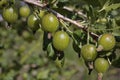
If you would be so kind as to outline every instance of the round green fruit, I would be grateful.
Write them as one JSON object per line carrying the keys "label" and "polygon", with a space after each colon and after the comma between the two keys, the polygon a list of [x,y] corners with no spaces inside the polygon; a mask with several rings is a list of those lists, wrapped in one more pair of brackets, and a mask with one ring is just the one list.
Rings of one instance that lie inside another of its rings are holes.
{"label": "round green fruit", "polygon": [[42,29],[45,31],[51,32],[55,32],[58,28],[59,24],[59,22],[56,16],[51,13],[49,14],[47,14],[42,17],[41,26],[42,24]]}
{"label": "round green fruit", "polygon": [[96,47],[94,45],[90,44],[88,44],[84,45],[81,49],[81,54],[85,61],[91,61],[95,60],[95,59],[97,55]]}
{"label": "round green fruit", "polygon": [[98,41],[98,44],[103,47],[103,50],[105,51],[112,50],[110,49],[114,48],[116,42],[115,37],[111,34],[107,33],[102,35],[101,35]]}
{"label": "round green fruit", "polygon": [[102,19],[98,19],[97,22],[100,23],[104,24],[107,23],[107,19],[105,18],[100,18]]}
{"label": "round green fruit", "polygon": [[7,4],[7,0],[0,0],[0,8],[2,8]]}
{"label": "round green fruit", "polygon": [[60,51],[62,51],[67,48],[69,44],[69,39],[70,41],[69,36],[66,32],[62,31],[59,31],[55,33],[53,37],[53,42],[52,40],[54,48]]}
{"label": "round green fruit", "polygon": [[26,40],[31,42],[33,39],[33,35],[29,33],[31,32],[24,30],[22,33],[22,37]]}
{"label": "round green fruit", "polygon": [[21,7],[20,6],[19,12],[20,16],[24,17],[28,17],[30,13],[30,8],[26,5]]}
{"label": "round green fruit", "polygon": [[42,20],[42,17],[46,14],[47,14],[46,10],[40,10],[40,13],[38,15]]}
{"label": "round green fruit", "polygon": [[94,63],[95,70],[99,73],[103,73],[107,71],[109,67],[109,64],[107,60],[103,58],[97,58]]}
{"label": "round green fruit", "polygon": [[39,27],[39,21],[35,15],[31,14],[28,18],[27,23],[29,27],[33,30],[37,30]]}
{"label": "round green fruit", "polygon": [[14,8],[10,7],[9,8],[5,8],[3,11],[3,16],[4,20],[5,20],[10,23],[12,23],[16,22],[16,21],[18,18],[18,14]]}

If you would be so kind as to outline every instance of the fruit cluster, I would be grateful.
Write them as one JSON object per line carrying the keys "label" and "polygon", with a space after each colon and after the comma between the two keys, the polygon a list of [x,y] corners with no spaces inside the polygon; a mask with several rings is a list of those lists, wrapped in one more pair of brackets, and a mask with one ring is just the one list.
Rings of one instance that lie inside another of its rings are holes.
{"label": "fruit cluster", "polygon": [[[68,47],[70,40],[71,34],[68,34],[66,30],[63,29],[65,28],[61,28],[61,24],[59,19],[51,12],[47,12],[46,10],[40,10],[40,12],[38,14],[32,13],[31,9],[28,5],[24,5],[20,7],[19,10],[16,10],[15,6],[14,8],[13,6],[4,8],[2,14],[4,20],[11,24],[15,23],[18,19],[19,17],[23,17],[21,18],[26,19],[26,22],[30,29],[32,29],[34,31],[38,30],[40,27],[46,34],[46,32],[52,36],[51,41],[53,49],[57,52],[63,54],[63,51]],[[79,52],[82,56],[85,61],[88,62],[93,62],[94,64],[94,69],[99,73],[103,73],[107,71],[110,65],[110,64],[106,57],[107,52],[111,51],[115,46],[116,42],[115,37],[110,33],[104,33],[106,34],[102,34],[99,38],[96,47],[94,44],[90,43],[85,44],[81,46]],[[6,4],[7,4],[6,0],[1,0],[0,3],[0,7],[1,7]],[[57,55],[57,57],[61,57],[60,55]]]}
{"label": "fruit cluster", "polygon": [[[31,13],[31,10],[29,6],[28,5],[24,5],[20,7],[18,11],[17,12],[16,8],[12,7],[8,7],[3,9],[3,11],[2,15],[4,20],[11,24],[16,22],[18,20],[19,16],[23,18],[27,19],[27,25],[34,31],[40,28],[40,24],[41,25],[41,29],[46,32],[52,33],[55,32],[53,36],[53,46],[58,50],[63,51],[66,47],[67,49],[67,47],[69,43],[69,37],[68,35],[65,31],[61,30],[63,31],[58,30],[59,26],[59,21],[57,17],[52,13],[48,13],[44,10],[41,10],[39,14],[35,15],[34,13]],[[1,1],[1,5],[5,3],[2,3],[5,1]]]}
{"label": "fruit cluster", "polygon": [[[100,56],[102,54],[102,55],[106,55],[107,53],[107,51],[109,51],[113,49],[115,45],[116,42],[114,36],[113,35],[109,33],[104,33],[106,34],[101,35],[98,40],[98,48],[95,48],[97,47],[92,44],[87,44],[82,46],[81,51],[82,57],[83,57],[85,61],[94,61],[94,66],[95,70],[99,73],[103,73],[107,71],[109,67],[110,64],[107,59],[104,58]],[[106,52],[103,52],[104,50]],[[103,54],[101,53],[105,53]],[[99,54],[98,53],[99,51]]]}

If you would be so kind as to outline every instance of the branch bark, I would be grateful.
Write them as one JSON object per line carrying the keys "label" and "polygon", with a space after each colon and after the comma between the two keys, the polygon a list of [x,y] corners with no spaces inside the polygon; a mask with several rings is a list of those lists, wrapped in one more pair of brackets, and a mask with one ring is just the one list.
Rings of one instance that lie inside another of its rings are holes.
{"label": "branch bark", "polygon": [[[42,4],[39,2],[37,1],[39,0],[23,0],[27,3],[32,4],[40,7],[46,9],[51,12],[55,14],[58,18],[71,23],[75,25],[79,28],[86,32],[87,32],[87,31],[86,27],[76,21],[66,17],[55,11],[51,9],[46,7],[47,4]],[[90,32],[90,36],[91,35],[96,39],[100,36],[92,32]]]}
{"label": "branch bark", "polygon": [[78,13],[76,14],[80,15],[86,19],[87,19],[87,16],[80,11],[77,10],[73,8],[66,6],[64,6],[63,9],[68,10],[68,11]]}

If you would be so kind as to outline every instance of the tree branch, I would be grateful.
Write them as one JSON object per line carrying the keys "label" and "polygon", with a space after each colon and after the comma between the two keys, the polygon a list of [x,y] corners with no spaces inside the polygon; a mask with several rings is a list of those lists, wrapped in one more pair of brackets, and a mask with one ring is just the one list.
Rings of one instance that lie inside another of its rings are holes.
{"label": "tree branch", "polygon": [[[37,1],[39,0],[23,0],[27,3],[32,4],[40,7],[46,9],[51,12],[55,14],[58,18],[71,23],[75,25],[79,28],[86,32],[87,32],[87,29],[85,28],[86,27],[76,21],[68,18],[55,11],[51,9],[46,7],[47,4],[42,4],[39,2]],[[100,36],[92,32],[90,32],[90,35],[94,36],[94,38],[98,38]]]}
{"label": "tree branch", "polygon": [[28,3],[33,4],[42,8],[47,7],[45,6],[49,4],[46,3],[42,3],[42,5],[39,0],[23,0]]}
{"label": "tree branch", "polygon": [[87,19],[87,16],[80,11],[77,10],[73,8],[66,6],[64,6],[63,9],[68,10],[68,11],[78,13],[76,14],[80,15],[86,19]]}

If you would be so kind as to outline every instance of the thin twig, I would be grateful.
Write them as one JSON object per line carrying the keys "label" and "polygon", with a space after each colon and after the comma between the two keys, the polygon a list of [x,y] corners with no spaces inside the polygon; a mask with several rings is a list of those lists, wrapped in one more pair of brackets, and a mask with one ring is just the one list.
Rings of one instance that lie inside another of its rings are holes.
{"label": "thin twig", "polygon": [[107,59],[110,65],[112,64],[109,58],[107,56]]}
{"label": "thin twig", "polygon": [[63,9],[68,10],[68,11],[78,13],[76,14],[83,16],[86,20],[87,16],[86,15],[82,13],[82,12],[70,7],[66,6],[64,6]]}
{"label": "thin twig", "polygon": [[[87,32],[87,29],[85,28],[86,27],[76,21],[68,18],[53,10],[49,8],[48,9],[45,5],[47,4],[43,4],[36,2],[38,1],[32,0],[23,0],[27,3],[29,3],[40,7],[48,10],[49,11],[50,11],[55,14],[58,18],[71,23],[75,25],[79,28]],[[95,36],[93,37],[98,38],[100,36],[92,32],[90,32],[90,35]]]}
{"label": "thin twig", "polygon": [[44,7],[48,4],[44,3],[41,4],[40,1],[36,0],[24,0],[25,2],[36,5],[37,6],[39,6],[43,8]]}

